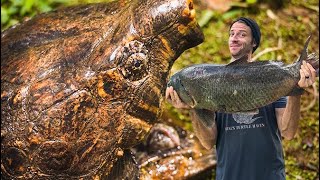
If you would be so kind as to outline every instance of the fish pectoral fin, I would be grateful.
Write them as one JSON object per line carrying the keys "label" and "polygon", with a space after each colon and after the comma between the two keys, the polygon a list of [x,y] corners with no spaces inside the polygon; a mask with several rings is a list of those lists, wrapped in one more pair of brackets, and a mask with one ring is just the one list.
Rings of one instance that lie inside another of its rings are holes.
{"label": "fish pectoral fin", "polygon": [[287,96],[295,96],[302,95],[303,94],[305,90],[304,89],[297,86],[298,87],[293,88],[292,91],[287,94]]}
{"label": "fish pectoral fin", "polygon": [[241,113],[254,115],[259,113],[259,109],[255,109],[251,110],[242,112]]}
{"label": "fish pectoral fin", "polygon": [[202,123],[207,127],[212,127],[214,123],[215,119],[215,113],[216,112],[205,109],[194,109],[193,118],[196,119]]}

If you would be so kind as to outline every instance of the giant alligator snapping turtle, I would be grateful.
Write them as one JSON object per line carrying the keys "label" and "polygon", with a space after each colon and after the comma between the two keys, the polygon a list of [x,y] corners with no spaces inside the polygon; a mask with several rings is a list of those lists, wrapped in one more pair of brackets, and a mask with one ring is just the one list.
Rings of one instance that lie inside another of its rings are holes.
{"label": "giant alligator snapping turtle", "polygon": [[174,61],[187,49],[200,44],[203,40],[203,35],[199,26],[196,21],[192,0],[134,0],[132,1],[121,1],[104,4],[92,4],[66,8],[39,15],[30,20],[9,29],[2,33],[1,46],[1,178],[9,179],[106,179],[114,164],[124,153],[129,148],[141,141],[158,117],[169,71]]}

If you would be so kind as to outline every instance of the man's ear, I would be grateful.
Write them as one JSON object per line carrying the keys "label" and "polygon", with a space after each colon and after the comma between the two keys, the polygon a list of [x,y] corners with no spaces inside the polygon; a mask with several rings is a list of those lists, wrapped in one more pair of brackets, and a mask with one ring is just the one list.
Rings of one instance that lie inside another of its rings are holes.
{"label": "man's ear", "polygon": [[256,47],[257,45],[254,39],[252,45],[254,47]]}

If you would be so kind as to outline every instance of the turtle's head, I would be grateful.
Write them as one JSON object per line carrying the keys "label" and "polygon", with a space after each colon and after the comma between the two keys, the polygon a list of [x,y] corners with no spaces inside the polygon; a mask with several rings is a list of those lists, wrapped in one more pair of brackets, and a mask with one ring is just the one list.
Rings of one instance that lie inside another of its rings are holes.
{"label": "turtle's head", "polygon": [[[140,0],[138,4],[139,4],[139,8],[136,8],[135,16],[136,15],[141,17],[136,19],[135,26],[145,26],[142,28],[137,28],[143,30],[140,33],[141,37],[148,39],[160,39],[167,47],[168,53],[173,53],[174,60],[182,53],[187,49],[191,48],[198,45],[203,42],[204,36],[202,31],[196,20],[196,12],[194,8],[193,0]],[[142,7],[141,4],[145,4]]]}
{"label": "turtle's head", "polygon": [[123,40],[121,46],[111,53],[110,59],[117,64],[117,70],[115,74],[120,74],[119,77],[124,79],[125,86],[122,85],[118,87],[135,87],[131,90],[125,90],[129,97],[133,97],[130,101],[126,101],[129,105],[126,113],[150,124],[156,122],[160,114],[165,90],[169,73],[174,62],[184,51],[197,45],[203,42],[204,36],[195,18],[195,11],[192,0],[132,0],[128,5],[121,9],[118,16],[124,22],[120,22],[115,29],[116,33],[112,33],[116,35],[120,32],[125,32],[123,37],[112,37],[113,40]]}
{"label": "turtle's head", "polygon": [[[109,103],[113,106],[118,106],[124,114],[121,118],[126,119],[126,125],[124,128],[121,144],[125,147],[130,147],[140,141],[153,124],[158,121],[161,111],[164,94],[168,78],[169,72],[175,60],[187,49],[195,46],[201,43],[204,38],[203,34],[195,18],[195,11],[191,0],[135,0],[127,1],[123,0],[109,6],[111,15],[106,17],[105,23],[109,23],[103,35],[104,42],[101,43],[95,52],[94,60],[94,67],[98,66],[101,71],[98,78],[98,94],[103,100],[103,104]],[[113,8],[118,6],[118,10]],[[97,59],[101,61],[98,64]],[[136,137],[133,141],[132,137]]]}

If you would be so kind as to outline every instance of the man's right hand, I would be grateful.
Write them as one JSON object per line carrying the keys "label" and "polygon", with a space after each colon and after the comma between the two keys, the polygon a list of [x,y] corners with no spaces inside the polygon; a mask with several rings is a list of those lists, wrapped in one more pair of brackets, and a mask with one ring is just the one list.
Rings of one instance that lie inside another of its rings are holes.
{"label": "man's right hand", "polygon": [[168,102],[172,104],[175,108],[182,109],[191,109],[191,107],[183,102],[180,98],[177,93],[173,88],[171,85],[169,88],[168,86],[166,90],[166,94],[165,96]]}

